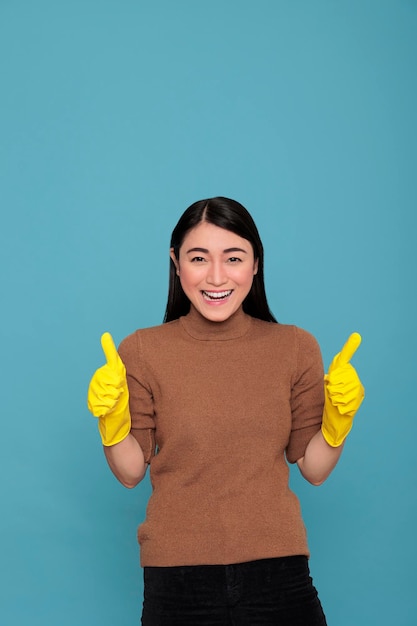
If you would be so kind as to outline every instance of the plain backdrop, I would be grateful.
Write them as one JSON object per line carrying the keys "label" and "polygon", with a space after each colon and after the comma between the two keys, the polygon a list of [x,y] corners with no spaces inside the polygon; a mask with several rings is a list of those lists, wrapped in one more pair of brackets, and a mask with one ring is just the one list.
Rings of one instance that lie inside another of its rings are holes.
{"label": "plain backdrop", "polygon": [[131,492],[119,485],[105,464],[96,423],[86,409],[86,392],[92,372],[103,363],[99,335],[109,329],[117,342],[137,328],[162,322],[167,293],[169,236],[179,216],[195,200],[220,194],[235,198],[252,211],[266,249],[266,283],[270,306],[279,320],[306,328],[318,338],[326,367],[352,331],[360,332],[364,340],[353,361],[368,391],[338,467],[325,485],[314,489],[292,469],[291,482],[301,501],[311,552],[311,571],[331,626],[411,626],[416,624],[416,358],[417,2],[413,0],[175,0],[0,0],[1,410],[0,623],[9,626],[128,626],[139,623],[143,587],[135,532],[144,515],[150,489],[148,479]]}

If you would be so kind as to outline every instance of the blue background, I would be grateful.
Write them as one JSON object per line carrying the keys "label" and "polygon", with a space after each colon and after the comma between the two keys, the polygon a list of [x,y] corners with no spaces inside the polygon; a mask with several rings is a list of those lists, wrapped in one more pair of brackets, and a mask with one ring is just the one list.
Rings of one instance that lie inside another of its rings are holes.
{"label": "blue background", "polygon": [[0,1],[0,26],[1,378],[1,547],[0,622],[5,625],[126,626],[139,622],[142,587],[135,533],[149,494],[148,480],[130,492],[119,485],[105,464],[95,422],[86,409],[86,391],[91,374],[103,361],[99,338],[108,329],[117,342],[136,328],[161,323],[166,300],[169,237],[179,215],[193,200],[223,194],[241,201],[254,215],[266,248],[266,283],[271,308],[280,321],[307,327],[320,342],[326,367],[352,330],[360,331],[364,340],[354,360],[368,393],[338,466],[326,484],[317,490],[292,471],[292,485],[301,499],[312,554],[311,569],[331,626],[410,626],[416,623],[415,565],[416,553],[416,338],[417,2],[413,0],[283,0],[137,1],[132,0]]}

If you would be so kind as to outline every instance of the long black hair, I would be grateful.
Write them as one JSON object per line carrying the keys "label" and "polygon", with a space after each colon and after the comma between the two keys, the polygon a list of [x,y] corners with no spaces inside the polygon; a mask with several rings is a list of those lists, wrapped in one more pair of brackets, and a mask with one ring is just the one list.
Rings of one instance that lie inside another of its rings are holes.
{"label": "long black hair", "polygon": [[[264,281],[264,255],[263,246],[256,226],[252,217],[245,207],[236,201],[225,197],[216,197],[210,199],[200,200],[188,207],[180,218],[172,233],[170,246],[173,250],[177,260],[179,260],[179,250],[188,232],[202,222],[206,222],[232,232],[249,241],[253,247],[254,257],[258,264],[257,272],[254,277],[251,289],[243,302],[243,310],[248,314],[256,318],[270,322],[277,322],[269,308],[266,295]],[[170,258],[169,290],[164,322],[169,322],[187,314],[190,309],[190,302],[183,290],[173,260]]]}

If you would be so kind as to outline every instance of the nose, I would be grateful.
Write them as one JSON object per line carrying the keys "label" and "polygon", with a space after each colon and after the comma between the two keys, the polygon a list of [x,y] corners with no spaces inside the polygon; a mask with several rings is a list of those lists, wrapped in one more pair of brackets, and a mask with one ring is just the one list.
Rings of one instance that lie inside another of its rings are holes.
{"label": "nose", "polygon": [[227,282],[227,273],[223,263],[220,261],[216,261],[210,264],[209,271],[206,278],[208,283],[214,286],[221,286]]}

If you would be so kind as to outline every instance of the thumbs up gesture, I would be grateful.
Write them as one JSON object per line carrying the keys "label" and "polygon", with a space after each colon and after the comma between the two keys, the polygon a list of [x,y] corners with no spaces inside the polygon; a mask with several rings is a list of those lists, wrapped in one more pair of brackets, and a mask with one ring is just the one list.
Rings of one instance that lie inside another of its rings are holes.
{"label": "thumbs up gesture", "polygon": [[349,362],[361,343],[361,336],[357,333],[353,333],[346,342],[341,351],[334,358],[324,379],[325,383],[325,401],[322,425],[322,433],[328,444],[334,447],[340,446],[352,428],[353,419],[363,400],[365,393],[363,387],[355,369]]}
{"label": "thumbs up gesture", "polygon": [[87,399],[88,408],[94,416],[98,418],[98,425],[103,445],[110,446],[120,442],[130,433],[131,419],[129,409],[129,393],[127,384],[125,367],[117,351],[110,333],[104,333],[101,338],[101,343],[106,360],[106,364],[99,368],[94,374],[90,382]]}

